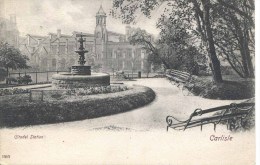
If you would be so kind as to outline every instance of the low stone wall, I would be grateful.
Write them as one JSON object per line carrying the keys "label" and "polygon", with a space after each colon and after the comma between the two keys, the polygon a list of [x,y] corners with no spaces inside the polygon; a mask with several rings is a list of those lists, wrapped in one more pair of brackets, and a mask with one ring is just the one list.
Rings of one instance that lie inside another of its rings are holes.
{"label": "low stone wall", "polygon": [[62,122],[69,121],[87,119],[92,118],[119,113],[131,110],[145,105],[153,101],[155,97],[155,94],[153,90],[147,87],[138,86],[134,86],[133,88],[125,91],[114,93],[93,95],[83,96],[75,96],[64,100],[43,102],[32,102],[22,103],[18,105],[5,105],[0,108],[0,127],[9,127],[29,125],[42,124]]}

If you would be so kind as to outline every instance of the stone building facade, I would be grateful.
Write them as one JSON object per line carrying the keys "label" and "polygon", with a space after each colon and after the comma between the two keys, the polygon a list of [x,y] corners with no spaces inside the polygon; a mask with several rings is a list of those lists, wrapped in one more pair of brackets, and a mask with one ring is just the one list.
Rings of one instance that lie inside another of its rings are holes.
{"label": "stone building facade", "polygon": [[[121,70],[128,71],[145,71],[147,65],[146,61],[147,56],[144,50],[140,46],[136,45],[134,46],[129,43],[127,39],[133,29],[129,26],[126,26],[126,33],[122,34],[110,31],[107,30],[106,25],[106,14],[101,6],[99,10],[96,14],[96,26],[94,34],[82,33],[85,36],[86,42],[84,43],[85,49],[89,51],[86,55],[87,60],[91,65],[100,66],[103,72],[108,72]],[[39,36],[28,34],[25,39],[20,40],[19,44],[21,51],[25,53],[30,59],[30,63],[33,67],[38,68],[41,70],[66,70],[72,65],[77,64],[78,56],[74,51],[78,48],[78,44],[76,35],[81,33],[80,32],[73,32],[72,35],[68,35],[62,34],[59,28],[56,33],[49,33],[48,36]]]}

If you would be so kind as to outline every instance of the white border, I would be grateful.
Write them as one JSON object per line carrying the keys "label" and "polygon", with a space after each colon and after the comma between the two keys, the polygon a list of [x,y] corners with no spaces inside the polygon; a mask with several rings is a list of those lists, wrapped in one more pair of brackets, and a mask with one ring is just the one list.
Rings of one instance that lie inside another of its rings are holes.
{"label": "white border", "polygon": [[[255,98],[256,106],[255,110],[256,118],[256,151],[256,155],[259,155],[259,129],[258,131],[259,125],[259,111],[258,113],[259,107],[258,103],[259,99],[259,83],[258,85],[259,79],[259,74],[258,76],[259,70],[259,66],[257,64],[260,59],[259,58],[258,54],[260,53],[259,42],[259,37],[260,31],[256,30],[260,28],[260,23],[259,25],[260,18],[259,20],[260,11],[256,9],[260,9],[260,2],[259,0],[255,0],[255,33],[256,39],[255,48],[255,75],[256,79],[255,83],[256,99]],[[259,161],[259,156],[256,156],[256,164],[260,164]]]}

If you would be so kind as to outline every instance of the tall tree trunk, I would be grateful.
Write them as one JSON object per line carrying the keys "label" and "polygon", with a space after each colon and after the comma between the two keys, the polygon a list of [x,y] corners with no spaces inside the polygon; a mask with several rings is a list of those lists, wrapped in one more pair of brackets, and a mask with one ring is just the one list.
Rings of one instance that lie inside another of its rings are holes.
{"label": "tall tree trunk", "polygon": [[242,30],[238,24],[237,23],[236,27],[238,35],[239,41],[240,52],[242,60],[243,67],[245,76],[246,78],[249,77],[249,71],[247,63],[246,52],[245,42],[246,42],[244,37],[243,36]]}
{"label": "tall tree trunk", "polygon": [[246,51],[245,49],[247,62],[248,67],[249,75],[250,78],[254,78],[254,70],[251,57],[250,55],[249,44],[248,46],[249,38],[249,32],[247,29],[245,32],[245,47]]}
{"label": "tall tree trunk", "polygon": [[244,22],[244,28],[241,27],[241,24],[236,16],[232,14],[230,14],[231,19],[235,27],[237,36],[238,43],[239,45],[239,49],[241,57],[242,67],[243,65],[244,76],[245,78],[254,77],[254,70],[251,57],[250,56],[249,46],[248,43],[250,39],[249,38],[249,33],[246,22]]}
{"label": "tall tree trunk", "polygon": [[220,62],[217,57],[214,42],[213,37],[210,20],[209,16],[210,2],[209,0],[201,0],[203,6],[204,12],[204,18],[206,30],[207,35],[207,39],[209,47],[209,53],[212,65],[213,79],[216,82],[221,82],[223,81],[222,78],[220,66]]}

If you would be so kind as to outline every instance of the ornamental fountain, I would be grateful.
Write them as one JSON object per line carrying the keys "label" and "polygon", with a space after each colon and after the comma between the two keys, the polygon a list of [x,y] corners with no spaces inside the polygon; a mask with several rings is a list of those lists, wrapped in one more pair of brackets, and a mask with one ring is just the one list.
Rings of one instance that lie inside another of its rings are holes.
{"label": "ornamental fountain", "polygon": [[109,74],[101,73],[91,73],[91,66],[87,65],[85,65],[86,61],[85,60],[85,55],[88,51],[84,48],[83,44],[86,40],[82,38],[85,37],[82,33],[80,35],[76,35],[76,37],[79,37],[78,41],[80,44],[79,48],[75,52],[79,54],[79,58],[78,65],[75,65],[71,67],[71,73],[64,73],[56,74],[52,76],[52,84],[53,88],[60,89],[66,89],[81,88],[94,87],[105,86],[109,86],[110,84],[110,78]]}
{"label": "ornamental fountain", "polygon": [[[41,124],[62,122],[87,119],[123,112],[143,106],[153,101],[155,97],[155,94],[153,90],[147,87],[139,86],[134,86],[128,87],[122,84],[110,85],[110,77],[108,74],[100,73],[91,73],[91,66],[85,65],[86,62],[84,54],[88,51],[84,49],[83,44],[85,41],[81,33],[78,40],[80,47],[75,52],[79,54],[79,58],[78,65],[72,66],[71,73],[62,73],[53,75],[52,80],[52,88],[48,87],[39,89],[32,89],[30,93],[30,105],[27,101],[16,104],[5,104],[3,111],[8,112],[12,111],[16,115],[12,115],[11,119],[9,113],[4,113],[3,119],[7,119],[0,122],[4,126],[19,126],[37,124]],[[39,97],[41,101],[39,105]]]}

